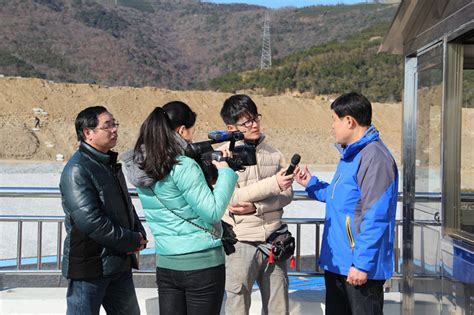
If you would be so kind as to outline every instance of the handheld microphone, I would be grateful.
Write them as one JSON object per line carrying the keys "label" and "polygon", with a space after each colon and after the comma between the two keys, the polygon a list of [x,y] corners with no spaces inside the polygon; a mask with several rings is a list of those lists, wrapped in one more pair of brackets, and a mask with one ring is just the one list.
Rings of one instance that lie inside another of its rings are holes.
{"label": "handheld microphone", "polygon": [[289,175],[293,173],[297,165],[299,164],[301,157],[299,154],[294,154],[292,158],[291,157],[291,162],[285,174],[285,176]]}

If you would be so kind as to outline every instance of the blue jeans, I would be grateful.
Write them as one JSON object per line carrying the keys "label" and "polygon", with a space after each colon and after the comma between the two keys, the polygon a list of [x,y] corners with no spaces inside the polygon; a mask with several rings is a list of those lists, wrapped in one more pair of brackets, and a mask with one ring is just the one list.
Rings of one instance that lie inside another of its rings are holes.
{"label": "blue jeans", "polygon": [[109,276],[82,280],[69,280],[67,295],[67,315],[92,315],[99,314],[101,304],[108,314],[124,314],[131,315],[140,314],[140,312],[134,286],[132,272],[128,271]]}
{"label": "blue jeans", "polygon": [[225,283],[225,268],[223,264],[215,267],[188,271],[181,271],[157,267],[156,271],[159,299],[159,305],[160,315],[216,315],[220,314],[223,299]]}

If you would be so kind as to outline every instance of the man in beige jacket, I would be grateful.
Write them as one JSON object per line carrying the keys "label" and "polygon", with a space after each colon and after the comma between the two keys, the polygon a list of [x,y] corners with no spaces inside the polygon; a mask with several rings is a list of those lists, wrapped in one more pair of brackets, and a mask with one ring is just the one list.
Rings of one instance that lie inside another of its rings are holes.
{"label": "man in beige jacket", "polygon": [[280,227],[284,207],[292,201],[293,193],[291,186],[293,182],[293,174],[285,177],[284,160],[282,153],[266,143],[265,138],[260,129],[262,115],[258,113],[257,107],[250,97],[243,95],[233,95],[225,101],[220,113],[229,131],[241,131],[244,135],[244,142],[256,144],[257,165],[246,167],[245,171],[237,173],[239,177],[237,185],[223,220],[232,225],[239,241],[235,244],[236,252],[226,257],[226,314],[232,315],[249,314],[253,284],[257,281],[262,297],[262,314],[288,314],[288,281],[286,261],[268,262],[268,257],[256,247],[265,242],[270,235]]}

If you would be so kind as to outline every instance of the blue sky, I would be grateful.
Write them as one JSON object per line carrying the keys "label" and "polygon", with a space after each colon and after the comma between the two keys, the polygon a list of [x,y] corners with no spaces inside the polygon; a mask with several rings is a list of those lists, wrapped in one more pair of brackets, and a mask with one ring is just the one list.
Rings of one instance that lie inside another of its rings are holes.
{"label": "blue sky", "polygon": [[367,2],[363,0],[241,0],[243,1],[235,0],[208,0],[204,2],[225,3],[241,3],[254,4],[268,7],[272,8],[276,8],[288,6],[301,7],[313,5],[333,5],[342,3],[345,4],[352,4],[356,3]]}

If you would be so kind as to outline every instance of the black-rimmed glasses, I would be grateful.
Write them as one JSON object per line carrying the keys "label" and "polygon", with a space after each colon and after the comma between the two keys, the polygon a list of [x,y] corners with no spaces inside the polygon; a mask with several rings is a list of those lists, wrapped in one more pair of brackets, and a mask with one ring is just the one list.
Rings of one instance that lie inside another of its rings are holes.
{"label": "black-rimmed glasses", "polygon": [[249,119],[246,121],[242,123],[238,124],[235,125],[248,128],[252,127],[252,126],[254,122],[257,123],[261,121],[262,117],[261,113],[260,115],[259,113],[256,117]]}

